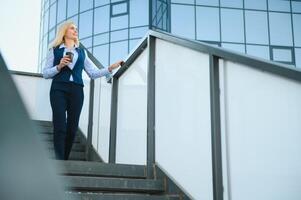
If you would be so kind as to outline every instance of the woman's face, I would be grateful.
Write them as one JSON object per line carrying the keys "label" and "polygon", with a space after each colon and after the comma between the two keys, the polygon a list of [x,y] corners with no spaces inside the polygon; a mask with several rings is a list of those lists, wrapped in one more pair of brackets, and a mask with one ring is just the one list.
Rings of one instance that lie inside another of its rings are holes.
{"label": "woman's face", "polygon": [[71,24],[68,28],[65,35],[65,38],[69,39],[73,39],[73,40],[77,39],[78,35],[77,27],[73,24]]}

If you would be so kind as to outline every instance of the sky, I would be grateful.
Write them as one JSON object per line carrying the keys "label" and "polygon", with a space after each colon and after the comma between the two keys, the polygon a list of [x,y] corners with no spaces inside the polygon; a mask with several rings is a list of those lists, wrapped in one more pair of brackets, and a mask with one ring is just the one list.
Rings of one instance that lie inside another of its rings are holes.
{"label": "sky", "polygon": [[0,51],[9,69],[13,70],[31,72],[37,72],[39,43],[40,14],[41,8],[41,0],[0,0]]}

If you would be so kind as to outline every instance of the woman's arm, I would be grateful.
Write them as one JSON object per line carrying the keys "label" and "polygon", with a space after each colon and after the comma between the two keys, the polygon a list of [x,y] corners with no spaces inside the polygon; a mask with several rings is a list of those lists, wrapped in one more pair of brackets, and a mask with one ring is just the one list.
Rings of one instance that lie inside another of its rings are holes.
{"label": "woman's arm", "polygon": [[48,52],[46,59],[46,61],[43,71],[43,77],[47,79],[50,78],[51,78],[57,74],[58,72],[59,74],[59,70],[57,66],[53,66],[54,58],[53,48],[51,48]]}
{"label": "woman's arm", "polygon": [[112,64],[110,67],[101,69],[97,68],[96,66],[91,60],[88,56],[86,51],[84,49],[85,53],[84,69],[88,75],[91,79],[94,79],[111,74],[112,70],[113,69],[114,69],[115,64],[112,68]]}

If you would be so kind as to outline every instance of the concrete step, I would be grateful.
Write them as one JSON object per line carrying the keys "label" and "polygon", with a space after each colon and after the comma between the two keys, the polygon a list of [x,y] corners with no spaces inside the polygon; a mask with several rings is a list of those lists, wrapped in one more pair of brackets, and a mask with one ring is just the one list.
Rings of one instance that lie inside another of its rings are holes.
{"label": "concrete step", "polygon": [[[84,152],[85,150],[85,145],[80,143],[74,143],[72,146],[72,151],[80,152]],[[52,150],[54,149],[53,142],[51,141],[47,141],[49,142],[44,142],[46,146],[47,149]]]}
{"label": "concrete step", "polygon": [[164,189],[164,184],[163,180],[139,179],[117,178],[94,177],[78,176],[61,176],[66,186],[66,190],[79,191],[88,191],[111,192],[128,192],[143,193],[154,194],[163,193],[165,188]]}
{"label": "concrete step", "polygon": [[106,163],[86,161],[56,161],[55,163],[60,171],[59,173],[64,174],[66,174],[74,176],[84,176],[113,177],[128,178],[145,179],[146,177],[146,166],[142,165],[136,165],[116,164]]}
{"label": "concrete step", "polygon": [[[69,156],[69,160],[81,161],[85,161],[86,160],[85,153],[86,152],[79,152],[71,151],[70,155]],[[49,158],[51,159],[55,159],[55,155],[54,150],[53,151],[49,151]]]}
{"label": "concrete step", "polygon": [[[49,142],[49,141],[53,142],[53,135],[51,134],[39,134],[40,137],[42,141],[46,141]],[[75,136],[74,143],[82,143],[85,141],[81,140],[81,138],[78,134]]]}
{"label": "concrete step", "polygon": [[168,195],[157,195],[143,194],[139,194],[129,193],[131,194],[123,193],[93,193],[71,192],[67,192],[67,196],[71,198],[71,199],[82,200],[180,200],[180,197],[177,195],[172,195],[174,196]]}

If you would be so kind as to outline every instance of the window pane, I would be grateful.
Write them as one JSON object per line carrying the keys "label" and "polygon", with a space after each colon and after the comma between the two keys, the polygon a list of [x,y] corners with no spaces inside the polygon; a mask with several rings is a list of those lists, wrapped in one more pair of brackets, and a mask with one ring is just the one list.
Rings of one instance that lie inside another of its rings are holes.
{"label": "window pane", "polygon": [[294,34],[294,38],[295,46],[297,46],[301,47],[301,15],[299,14],[294,14],[293,17]]}
{"label": "window pane", "polygon": [[249,45],[247,45],[247,54],[248,54],[262,58],[269,60],[270,60],[269,47],[267,46],[250,45]]}
{"label": "window pane", "polygon": [[104,45],[100,46],[94,47],[93,52],[93,54],[98,61],[105,67],[109,66],[108,65],[109,51],[109,45]]}
{"label": "window pane", "polygon": [[196,5],[205,5],[218,6],[219,4],[219,0],[196,0]]}
{"label": "window pane", "polygon": [[273,60],[276,61],[291,62],[292,62],[292,53],[291,49],[280,49],[274,48],[272,49],[273,55],[272,53],[273,57]]}
{"label": "window pane", "polygon": [[133,39],[135,40],[130,40],[130,51],[131,53],[134,49],[135,48],[136,48],[140,40],[141,39]]}
{"label": "window pane", "polygon": [[126,29],[124,30],[111,32],[111,40],[112,42],[120,40],[127,40],[128,38],[128,29]]}
{"label": "window pane", "polygon": [[195,21],[194,10],[194,6],[173,5],[172,5],[171,6],[171,33],[181,36],[194,39],[195,37]]}
{"label": "window pane", "polygon": [[83,11],[85,11],[92,8],[93,6],[93,0],[80,0],[80,9],[81,13]]}
{"label": "window pane", "polygon": [[196,9],[196,13],[197,33],[197,39],[200,40],[216,41],[220,41],[220,30],[219,13],[219,9],[217,8],[201,7],[197,7]]}
{"label": "window pane", "polygon": [[50,12],[46,11],[44,17],[44,22],[43,20],[44,26],[43,24],[44,29],[43,33],[46,34],[48,31],[48,27],[49,17],[49,13]]}
{"label": "window pane", "polygon": [[128,3],[126,2],[122,2],[124,3],[112,4],[111,3],[112,9],[112,16],[116,15],[120,15],[128,13],[127,6],[128,8]]}
{"label": "window pane", "polygon": [[57,22],[60,22],[66,19],[66,0],[58,0],[58,5]]}
{"label": "window pane", "polygon": [[148,11],[149,11],[148,7],[148,3],[145,3],[145,1],[137,0],[132,0],[130,3],[130,25],[131,27],[136,26],[148,25]]}
{"label": "window pane", "polygon": [[221,9],[221,18],[222,22],[221,24],[222,28],[221,33],[222,31],[222,41],[235,42],[239,42],[243,43],[244,41],[244,29],[243,12],[242,10],[226,9]]}
{"label": "window pane", "polygon": [[244,0],[245,2],[245,8],[250,9],[255,9],[266,10],[267,8],[267,4],[266,0]]}
{"label": "window pane", "polygon": [[85,12],[81,14],[80,13],[80,17],[79,20],[80,20],[79,25],[79,38],[82,38],[87,37],[91,35],[92,35],[92,17],[93,11],[87,11],[89,12]]}
{"label": "window pane", "polygon": [[111,18],[111,30],[116,30],[126,28],[128,28],[128,15],[124,15],[120,16]]}
{"label": "window pane", "polygon": [[106,34],[102,34],[100,35],[94,36],[94,45],[97,45],[109,43],[109,33],[104,33]]}
{"label": "window pane", "polygon": [[123,60],[126,56],[128,53],[128,41],[125,41],[121,42],[111,43],[110,54],[110,64],[114,63],[119,60]]}
{"label": "window pane", "polygon": [[290,12],[290,1],[280,0],[268,0],[269,10],[278,11],[283,11]]}
{"label": "window pane", "polygon": [[110,3],[110,0],[95,0],[95,5],[96,7],[99,6],[105,5]]}
{"label": "window pane", "polygon": [[78,2],[79,4],[78,0],[68,0],[68,5],[67,16],[69,17],[74,15],[78,13]]}
{"label": "window pane", "polygon": [[270,28],[271,44],[276,45],[291,46],[292,44],[292,33],[291,18],[290,14],[280,13],[269,13],[270,17],[269,16],[270,22]]}
{"label": "window pane", "polygon": [[301,13],[301,2],[293,1],[292,2],[292,11],[295,12]]}
{"label": "window pane", "polygon": [[48,39],[49,43],[51,43],[55,37],[55,29],[54,29],[49,32],[49,36]]}
{"label": "window pane", "polygon": [[190,4],[194,4],[194,0],[171,0],[172,3],[177,3]]}
{"label": "window pane", "polygon": [[92,37],[88,38],[87,38],[83,40],[80,40],[81,43],[87,48],[93,47],[92,46]]}
{"label": "window pane", "polygon": [[245,53],[245,46],[242,44],[236,44],[222,43],[222,47],[227,48],[227,49],[235,51],[241,53]]}
{"label": "window pane", "polygon": [[130,31],[130,38],[140,38],[145,36],[148,30],[148,27],[142,27],[138,28],[131,28]]}
{"label": "window pane", "polygon": [[229,7],[238,8],[242,8],[243,6],[243,0],[220,0],[222,8],[223,7]]}
{"label": "window pane", "polygon": [[50,14],[49,25],[49,29],[51,29],[55,26],[56,22],[56,3],[54,4],[50,7]]}
{"label": "window pane", "polygon": [[296,67],[301,68],[301,48],[295,48],[295,53]]}
{"label": "window pane", "polygon": [[95,9],[94,18],[94,34],[106,32],[110,31],[109,30],[110,15],[109,6],[106,6],[102,7]]}
{"label": "window pane", "polygon": [[247,43],[264,44],[268,44],[268,31],[267,14],[266,12],[250,11],[245,11],[246,29],[246,39]]}
{"label": "window pane", "polygon": [[68,19],[69,20],[73,22],[77,25],[78,25],[78,15],[76,15]]}

